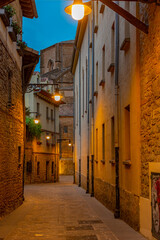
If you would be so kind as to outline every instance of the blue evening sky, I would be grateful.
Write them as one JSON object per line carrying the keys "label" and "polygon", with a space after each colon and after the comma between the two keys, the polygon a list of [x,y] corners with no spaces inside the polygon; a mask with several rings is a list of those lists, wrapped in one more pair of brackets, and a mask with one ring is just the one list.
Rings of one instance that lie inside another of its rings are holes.
{"label": "blue evening sky", "polygon": [[[72,3],[74,1],[64,0],[36,0],[37,11],[38,13],[38,18],[36,19],[32,19],[24,18],[23,21],[23,40],[27,43],[28,47],[30,47],[38,51],[42,49],[46,48],[58,42],[69,40],[74,40],[75,38],[76,30],[77,26],[77,22],[64,12],[64,8],[68,5]],[[39,63],[36,68],[36,71],[39,71],[40,65]]]}

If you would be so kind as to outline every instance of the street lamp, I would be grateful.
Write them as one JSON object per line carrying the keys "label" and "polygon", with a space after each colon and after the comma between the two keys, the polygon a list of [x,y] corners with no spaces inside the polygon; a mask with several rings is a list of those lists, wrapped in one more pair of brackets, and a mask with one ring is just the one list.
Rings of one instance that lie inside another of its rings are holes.
{"label": "street lamp", "polygon": [[54,94],[52,98],[54,98],[55,101],[58,102],[60,101],[62,97],[59,92],[59,89],[56,89]]}
{"label": "street lamp", "polygon": [[68,145],[70,148],[72,145],[70,139]]}
{"label": "street lamp", "polygon": [[35,124],[39,124],[40,120],[38,118],[38,114],[39,116],[38,112],[29,112],[29,114],[36,114],[36,117],[33,119]]}
{"label": "street lamp", "polygon": [[46,140],[50,140],[50,136],[48,134],[46,137]]}
{"label": "street lamp", "polygon": [[39,124],[40,120],[39,122],[39,119],[35,118],[34,121],[35,124]]}
{"label": "street lamp", "polygon": [[90,7],[85,3],[82,2],[82,0],[74,0],[73,4],[70,5],[65,8],[65,12],[70,15],[72,15],[72,18],[76,20],[80,20],[84,18],[83,17],[90,14],[92,10],[91,7]]}

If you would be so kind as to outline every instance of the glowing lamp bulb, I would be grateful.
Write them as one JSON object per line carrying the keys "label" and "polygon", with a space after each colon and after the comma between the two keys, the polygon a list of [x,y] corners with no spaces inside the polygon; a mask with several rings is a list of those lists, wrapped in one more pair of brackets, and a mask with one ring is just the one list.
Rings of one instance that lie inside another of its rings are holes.
{"label": "glowing lamp bulb", "polygon": [[38,118],[37,120],[36,118],[34,121],[35,124],[38,124],[39,122]]}
{"label": "glowing lamp bulb", "polygon": [[72,145],[73,144],[69,143],[68,146],[71,147]]}
{"label": "glowing lamp bulb", "polygon": [[73,6],[72,4],[72,9],[71,14],[73,19],[77,20],[81,20],[84,16],[84,5],[80,4],[74,4]]}
{"label": "glowing lamp bulb", "polygon": [[60,101],[60,97],[61,99],[60,95],[55,95],[54,97],[55,101],[58,101],[56,102]]}
{"label": "glowing lamp bulb", "polygon": [[50,138],[50,136],[46,136],[46,139],[49,140]]}

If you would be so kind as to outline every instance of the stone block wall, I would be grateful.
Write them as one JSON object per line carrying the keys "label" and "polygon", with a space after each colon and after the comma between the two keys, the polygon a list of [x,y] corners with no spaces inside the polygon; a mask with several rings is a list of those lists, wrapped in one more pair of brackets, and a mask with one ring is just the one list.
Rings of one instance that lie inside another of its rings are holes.
{"label": "stone block wall", "polygon": [[112,211],[116,210],[115,209],[115,187],[112,185],[104,181],[103,181],[99,178],[95,178],[94,182],[95,182],[94,188],[95,192],[95,197],[105,206]]}
{"label": "stone block wall", "polygon": [[120,189],[120,215],[123,220],[129,225],[137,231],[139,231],[140,226],[139,213],[139,196],[134,195],[134,194],[123,189]]}
{"label": "stone block wall", "polygon": [[8,53],[6,48],[0,40],[0,124],[1,128],[0,139],[0,217],[10,212],[23,203],[23,167],[24,145],[23,110],[23,103],[22,86],[21,71],[13,60]]}
{"label": "stone block wall", "polygon": [[149,162],[160,162],[160,106],[160,69],[159,64],[160,40],[159,36],[160,28],[160,11],[159,7],[154,4],[146,5],[140,4],[140,13],[141,19],[149,23],[149,34],[147,35],[140,33],[140,66],[141,88],[141,196],[145,198],[149,198]]}
{"label": "stone block wall", "polygon": [[74,171],[73,166],[73,161],[72,157],[71,159],[64,159],[62,158],[59,162],[59,171],[60,175],[73,175]]}

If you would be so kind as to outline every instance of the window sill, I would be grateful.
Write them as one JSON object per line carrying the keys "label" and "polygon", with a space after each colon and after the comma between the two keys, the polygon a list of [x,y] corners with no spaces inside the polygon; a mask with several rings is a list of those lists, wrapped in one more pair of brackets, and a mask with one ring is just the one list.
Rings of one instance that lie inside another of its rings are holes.
{"label": "window sill", "polygon": [[108,68],[107,71],[113,73],[114,72],[115,64],[113,63],[111,63]]}
{"label": "window sill", "polygon": [[15,32],[12,26],[9,26],[8,28],[8,32],[10,37],[13,42],[16,42],[17,41],[17,37]]}
{"label": "window sill", "polygon": [[113,165],[115,164],[115,160],[113,159],[114,160],[110,160],[109,163]]}
{"label": "window sill", "polygon": [[101,163],[104,164],[105,164],[105,160],[101,160]]}
{"label": "window sill", "polygon": [[95,95],[97,98],[98,94],[98,91],[95,91],[94,93],[94,97]]}
{"label": "window sill", "polygon": [[98,11],[102,14],[103,14],[105,7],[105,5],[103,4],[101,4],[100,11]]}
{"label": "window sill", "polygon": [[97,33],[98,31],[98,25],[96,25],[94,29],[94,33]]}
{"label": "window sill", "polygon": [[100,86],[104,87],[105,83],[105,80],[101,80],[99,84],[99,86]]}
{"label": "window sill", "polygon": [[125,51],[127,51],[129,49],[130,43],[130,38],[125,38],[120,47],[120,50]]}
{"label": "window sill", "polygon": [[90,42],[89,47],[90,48],[92,48],[92,42]]}
{"label": "window sill", "polygon": [[123,165],[127,166],[125,167],[130,167],[131,165],[131,160],[125,160],[124,162],[123,160]]}

